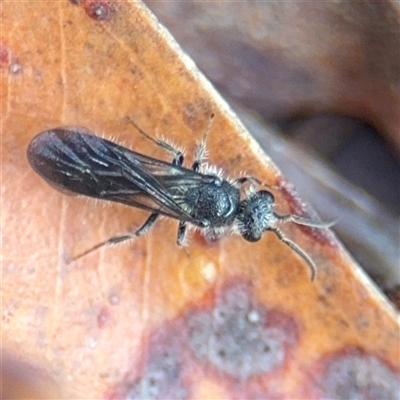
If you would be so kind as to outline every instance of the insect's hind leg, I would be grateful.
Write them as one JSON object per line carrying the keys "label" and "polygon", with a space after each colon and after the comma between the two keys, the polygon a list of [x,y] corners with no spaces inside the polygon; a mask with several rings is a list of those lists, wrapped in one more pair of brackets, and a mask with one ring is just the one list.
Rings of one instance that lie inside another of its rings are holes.
{"label": "insect's hind leg", "polygon": [[134,121],[130,118],[129,119],[130,121],[135,128],[144,136],[149,140],[151,141],[168,152],[173,155],[174,159],[173,158],[172,164],[178,166],[182,166],[184,161],[184,155],[182,151],[178,149],[175,148],[164,140],[156,139],[153,138],[136,125]]}
{"label": "insect's hind leg", "polygon": [[107,244],[115,244],[120,243],[124,241],[129,240],[135,237],[139,237],[144,235],[145,234],[153,227],[157,220],[159,216],[159,214],[155,212],[153,212],[147,219],[139,229],[132,233],[128,233],[124,235],[116,236],[113,237],[102,243]]}
{"label": "insect's hind leg", "polygon": [[205,132],[201,141],[197,146],[196,148],[195,159],[192,165],[191,169],[197,172],[199,171],[204,159],[207,155],[206,144],[207,138],[213,121],[214,115],[215,114],[212,114],[210,119],[205,130]]}
{"label": "insect's hind leg", "polygon": [[112,237],[100,243],[80,254],[74,257],[71,261],[75,261],[80,258],[106,245],[117,244],[121,243],[125,241],[133,239],[133,238],[142,236],[150,230],[154,225],[159,217],[158,213],[153,212],[147,219],[139,229],[132,233],[125,233],[127,234]]}

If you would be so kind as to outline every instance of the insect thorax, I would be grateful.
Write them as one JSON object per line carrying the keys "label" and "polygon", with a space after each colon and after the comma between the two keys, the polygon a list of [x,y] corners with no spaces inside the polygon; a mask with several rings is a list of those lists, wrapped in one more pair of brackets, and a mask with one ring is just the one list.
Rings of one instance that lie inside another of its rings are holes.
{"label": "insect thorax", "polygon": [[184,192],[179,195],[179,202],[184,209],[195,219],[199,221],[199,226],[213,228],[227,226],[233,223],[240,203],[240,194],[239,190],[227,181],[217,179],[214,182],[204,183],[195,187],[188,187]]}

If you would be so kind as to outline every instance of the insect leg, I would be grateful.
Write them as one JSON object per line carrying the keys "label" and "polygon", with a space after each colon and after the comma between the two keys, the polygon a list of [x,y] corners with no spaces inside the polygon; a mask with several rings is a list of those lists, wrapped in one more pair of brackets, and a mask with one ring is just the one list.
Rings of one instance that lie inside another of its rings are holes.
{"label": "insect leg", "polygon": [[[206,128],[203,138],[200,143],[196,148],[195,159],[192,165],[192,170],[198,172],[207,153],[206,148],[206,143],[207,137],[215,114],[212,114],[209,122]],[[186,235],[187,225],[185,221],[180,221],[178,229],[177,239],[177,243],[180,247],[184,241]],[[179,166],[183,164],[183,156],[182,158],[182,162]]]}
{"label": "insect leg", "polygon": [[107,243],[111,244],[115,244],[120,243],[124,241],[129,240],[135,237],[139,237],[144,235],[145,234],[153,227],[156,222],[156,221],[159,216],[159,214],[155,212],[153,212],[143,224],[139,229],[132,233],[128,233],[123,235],[113,237],[102,243],[107,244]]}
{"label": "insect leg", "polygon": [[186,230],[187,226],[185,221],[180,221],[178,229],[177,239],[177,243],[179,246],[182,245],[183,242],[185,238],[186,232]]}
{"label": "insect leg", "polygon": [[262,184],[261,183],[261,181],[251,176],[243,176],[233,181],[233,185],[241,186],[246,183],[249,182],[254,186]]}
{"label": "insect leg", "polygon": [[134,121],[130,118],[129,119],[132,124],[141,134],[154,143],[168,152],[174,156],[174,158],[172,162],[173,165],[182,166],[182,165],[184,161],[184,156],[181,150],[175,148],[164,140],[156,139],[153,138],[136,125]]}
{"label": "insect leg", "polygon": [[148,218],[141,227],[132,233],[125,233],[127,234],[112,237],[90,248],[84,252],[74,257],[71,261],[75,261],[80,258],[106,245],[116,244],[121,243],[125,241],[130,240],[136,237],[140,237],[149,231],[154,225],[156,221],[160,214],[153,212]]}
{"label": "insect leg", "polygon": [[288,246],[302,258],[308,265],[311,271],[311,280],[313,281],[315,277],[316,273],[316,266],[314,262],[307,253],[306,253],[292,241],[285,236],[282,231],[281,231],[277,228],[271,228],[267,229],[270,230],[276,234],[279,239],[280,240]]}
{"label": "insect leg", "polygon": [[153,212],[144,223],[133,235],[139,237],[143,235],[149,231],[154,225],[156,221],[159,216],[159,214],[155,212]]}
{"label": "insect leg", "polygon": [[206,144],[207,138],[213,121],[214,115],[213,113],[207,125],[205,132],[201,141],[197,146],[196,148],[195,159],[193,163],[191,169],[197,172],[199,171],[204,159],[207,155]]}

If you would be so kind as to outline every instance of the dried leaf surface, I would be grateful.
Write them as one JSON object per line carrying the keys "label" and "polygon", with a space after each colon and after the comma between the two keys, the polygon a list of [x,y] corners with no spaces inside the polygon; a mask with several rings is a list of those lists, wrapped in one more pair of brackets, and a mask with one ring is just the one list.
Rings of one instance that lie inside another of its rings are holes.
{"label": "dried leaf surface", "polygon": [[235,236],[227,236],[210,243],[197,232],[191,232],[188,246],[180,250],[175,243],[177,223],[163,220],[145,237],[123,246],[105,247],[70,264],[68,259],[109,237],[139,226],[146,217],[146,212],[118,205],[105,205],[56,192],[31,170],[25,157],[28,144],[37,133],[56,126],[80,125],[151,156],[168,159],[168,155],[140,135],[130,123],[128,117],[152,136],[163,135],[187,149],[188,166],[212,114],[216,114],[208,140],[209,160],[233,177],[245,172],[281,189],[275,192],[278,211],[308,215],[304,205],[270,160],[262,154],[223,101],[180,50],[169,35],[139,2],[3,2],[3,37],[0,46],[2,135],[2,206],[3,252],[2,257],[3,347],[12,355],[47,371],[67,396],[81,398],[252,398],[331,397],[344,390],[362,393],[396,393],[399,367],[398,322],[394,313],[328,231],[286,226],[286,234],[313,257],[319,268],[316,282],[310,282],[308,266],[272,234],[267,234],[255,245]]}

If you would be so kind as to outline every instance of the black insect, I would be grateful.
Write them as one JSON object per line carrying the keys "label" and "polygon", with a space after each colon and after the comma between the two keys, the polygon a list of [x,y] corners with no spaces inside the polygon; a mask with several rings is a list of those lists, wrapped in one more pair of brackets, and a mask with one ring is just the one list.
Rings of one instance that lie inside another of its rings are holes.
{"label": "black insect", "polygon": [[[62,127],[41,132],[31,142],[27,151],[27,157],[32,168],[43,178],[52,185],[60,189],[95,198],[117,202],[152,212],[143,225],[135,232],[113,237],[97,245],[74,259],[78,258],[106,244],[118,243],[143,235],[153,226],[160,214],[180,221],[177,236],[178,246],[184,242],[186,229],[188,223],[204,230],[207,236],[217,237],[229,228],[249,242],[257,242],[265,231],[272,231],[287,245],[306,261],[314,278],[316,270],[313,260],[301,249],[284,235],[278,227],[281,222],[292,222],[303,225],[322,228],[328,226],[293,215],[279,215],[274,212],[274,197],[268,190],[255,191],[254,186],[260,182],[254,178],[245,176],[232,181],[223,178],[223,174],[216,168],[204,163],[206,134],[197,148],[194,162],[190,169],[183,167],[184,155],[167,142],[153,139],[138,128],[142,134],[173,155],[172,163],[152,158],[130,150],[105,139],[96,136],[86,129],[79,127]],[[240,188],[246,183],[250,185],[245,198],[241,200]]]}

